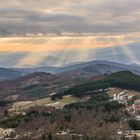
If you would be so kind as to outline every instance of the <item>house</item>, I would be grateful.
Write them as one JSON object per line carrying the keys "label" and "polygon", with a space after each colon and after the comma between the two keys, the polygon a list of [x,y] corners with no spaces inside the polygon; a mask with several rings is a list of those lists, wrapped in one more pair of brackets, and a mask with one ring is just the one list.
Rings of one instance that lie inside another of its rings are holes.
{"label": "house", "polygon": [[113,99],[114,101],[118,101],[119,103],[126,104],[128,100],[128,94],[126,94],[127,91],[125,89],[124,91],[118,94],[114,94]]}

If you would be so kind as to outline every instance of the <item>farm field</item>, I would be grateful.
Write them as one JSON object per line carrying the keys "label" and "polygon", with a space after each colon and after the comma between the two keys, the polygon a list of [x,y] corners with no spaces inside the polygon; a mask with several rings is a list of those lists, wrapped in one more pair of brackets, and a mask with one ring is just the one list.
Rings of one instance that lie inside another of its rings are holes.
{"label": "farm field", "polygon": [[65,96],[61,99],[56,100],[54,101],[50,99],[52,98],[43,98],[38,100],[32,101],[24,101],[16,102],[12,104],[12,108],[11,110],[21,111],[25,111],[31,108],[31,107],[35,107],[38,106],[36,107],[46,106],[50,106],[62,108],[66,105],[69,104],[76,102],[82,101],[80,100],[82,99],[75,97],[69,96]]}

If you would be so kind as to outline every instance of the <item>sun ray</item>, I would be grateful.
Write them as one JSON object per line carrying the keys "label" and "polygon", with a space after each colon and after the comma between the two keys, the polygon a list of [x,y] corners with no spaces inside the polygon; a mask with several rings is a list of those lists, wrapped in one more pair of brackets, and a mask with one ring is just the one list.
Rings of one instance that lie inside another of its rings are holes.
{"label": "sun ray", "polygon": [[[41,62],[42,60],[43,58],[44,60],[44,56],[45,57],[49,54],[49,50],[45,52],[40,51],[40,49],[41,48],[38,47],[34,48],[34,51],[30,52],[27,56],[20,60],[18,64],[17,62],[16,66],[20,67],[27,66],[35,66]],[[37,40],[33,40],[34,43],[34,41],[38,41],[41,39],[35,39]],[[52,41],[50,40],[48,40],[47,44],[50,44],[48,43]],[[46,48],[46,46],[43,46],[43,48]]]}
{"label": "sun ray", "polygon": [[[75,37],[69,36],[58,36],[53,37],[49,36],[25,37],[6,37],[0,38],[0,52],[26,52],[29,54],[23,57],[25,58],[23,58],[19,59],[19,62],[14,66],[18,66],[23,67],[27,65],[36,66],[42,63],[42,61],[47,61],[47,56],[52,56],[58,58],[56,62],[55,63],[55,59],[52,59],[52,61],[48,62],[51,65],[55,65],[59,66],[71,62],[69,63],[76,61],[86,61],[99,59],[99,56],[97,56],[98,50],[99,49],[110,47],[112,50],[110,55],[112,55],[112,60],[116,61],[121,59],[118,58],[118,53],[116,49],[116,47],[111,47],[114,46],[122,45],[122,50],[123,51],[127,52],[127,55],[131,61],[134,61],[138,63],[138,60],[134,53],[127,47],[123,47],[124,46],[126,46],[126,44],[131,42],[132,43],[134,41],[128,41],[127,36],[130,40],[131,36],[129,35],[123,35],[123,38],[118,35],[114,36],[106,35],[96,35],[94,36],[73,36]],[[100,55],[103,56],[102,58],[106,58],[105,57],[106,56]]]}
{"label": "sun ray", "polygon": [[127,55],[131,62],[129,63],[135,63],[140,64],[140,62],[135,55],[132,50],[131,51],[128,45],[123,43],[124,41],[124,37],[122,36],[121,35],[119,41],[121,42],[122,46],[122,48]]}

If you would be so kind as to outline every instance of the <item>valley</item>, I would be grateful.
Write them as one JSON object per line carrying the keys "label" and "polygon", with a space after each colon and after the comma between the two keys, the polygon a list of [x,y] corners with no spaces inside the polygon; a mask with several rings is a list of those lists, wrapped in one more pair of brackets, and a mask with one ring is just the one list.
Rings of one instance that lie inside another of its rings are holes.
{"label": "valley", "polygon": [[[15,79],[0,81],[0,123],[1,129],[0,136],[4,139],[8,139],[15,140],[13,139],[26,140],[30,139],[41,140],[45,139],[48,140],[52,139],[57,140],[79,140],[92,139],[117,140],[118,138],[123,139],[132,139],[136,136],[138,139],[140,132],[139,121],[140,115],[139,109],[140,103],[140,76],[130,71],[122,71],[122,69],[115,70],[117,66],[106,67],[103,63],[94,65],[89,64],[85,66],[80,66],[80,68],[63,72],[58,74],[53,74],[42,72],[36,72],[22,76]],[[102,137],[98,134],[102,132]]]}

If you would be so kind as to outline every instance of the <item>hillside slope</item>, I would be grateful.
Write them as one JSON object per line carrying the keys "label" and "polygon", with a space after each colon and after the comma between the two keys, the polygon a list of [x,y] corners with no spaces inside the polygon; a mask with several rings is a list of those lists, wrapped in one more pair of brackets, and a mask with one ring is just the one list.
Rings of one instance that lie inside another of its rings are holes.
{"label": "hillside slope", "polygon": [[57,96],[60,97],[58,96],[68,95],[81,96],[94,93],[94,92],[99,91],[102,89],[102,90],[112,87],[117,87],[127,89],[133,90],[140,91],[140,76],[136,75],[131,72],[127,71],[120,71],[122,72],[113,73],[115,74],[106,75],[104,79],[95,81],[91,80],[88,81],[83,84],[79,85],[69,89],[64,92],[54,96],[58,97]]}

